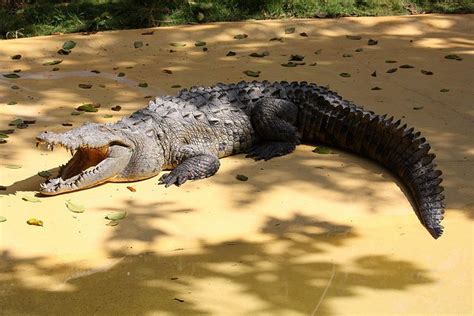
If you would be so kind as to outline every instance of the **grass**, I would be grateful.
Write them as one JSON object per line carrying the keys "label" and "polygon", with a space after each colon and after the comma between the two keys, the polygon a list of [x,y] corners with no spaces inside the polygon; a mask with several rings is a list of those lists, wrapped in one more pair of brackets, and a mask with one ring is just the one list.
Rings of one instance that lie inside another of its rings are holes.
{"label": "grass", "polygon": [[409,8],[422,12],[451,13],[474,13],[474,5],[472,0],[290,0],[170,0],[127,0],[123,1],[111,0],[53,1],[49,0],[35,1],[24,1],[18,0],[11,3],[9,7],[0,7],[0,38],[13,38],[52,34],[56,32],[78,32],[149,27],[163,25],[169,25],[193,23],[202,23],[214,21],[232,21],[250,19],[268,19],[297,17],[302,18],[317,17],[364,16],[393,15],[409,14]]}

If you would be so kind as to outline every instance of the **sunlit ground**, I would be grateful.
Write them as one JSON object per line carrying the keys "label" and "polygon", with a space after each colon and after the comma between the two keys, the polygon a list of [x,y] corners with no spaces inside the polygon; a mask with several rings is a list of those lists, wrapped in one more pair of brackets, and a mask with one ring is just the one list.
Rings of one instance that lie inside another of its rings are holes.
{"label": "sunlit ground", "polygon": [[[413,17],[353,18],[330,20],[256,21],[154,29],[154,35],[141,35],[143,30],[42,37],[0,42],[0,75],[20,69],[18,80],[0,77],[0,130],[8,129],[8,123],[16,118],[37,120],[26,129],[17,129],[0,148],[0,185],[7,187],[0,192],[0,215],[7,219],[0,224],[0,305],[3,314],[11,314],[256,315],[365,315],[436,314],[471,315],[473,311],[474,129],[473,87],[474,15],[441,16],[428,15]],[[108,184],[96,188],[30,202],[21,198],[34,196],[42,179],[36,172],[46,170],[53,171],[70,157],[65,151],[36,149],[34,138],[41,130],[63,131],[87,121],[110,122],[147,105],[147,95],[176,94],[175,84],[184,87],[253,79],[242,74],[246,70],[261,71],[259,79],[315,82],[328,87],[350,100],[380,114],[389,113],[416,127],[426,136],[437,155],[439,168],[443,171],[447,207],[444,236],[435,242],[420,224],[398,182],[388,172],[368,160],[336,150],[330,155],[317,155],[310,146],[300,146],[295,154],[265,162],[253,162],[242,155],[223,159],[220,171],[212,178],[166,189],[157,185],[157,178],[131,184]],[[100,103],[99,112],[73,116],[69,113],[82,103]],[[127,211],[128,216],[116,226],[107,226],[104,216],[113,211]],[[281,66],[293,54],[304,55],[306,64],[292,68]],[[56,52],[67,39],[78,43],[69,56],[60,56]],[[85,206],[85,213],[72,213],[64,206],[67,199]],[[27,219],[34,217],[43,221],[44,227],[26,225]],[[270,55],[263,58],[248,57],[250,53],[268,50]],[[207,52],[193,45],[197,41],[206,41]],[[237,173],[250,177],[245,183],[235,179]],[[64,60],[56,66],[41,65],[56,59]],[[447,54],[457,54],[462,60],[444,59]],[[79,89],[79,83],[92,84],[92,89]],[[361,35],[361,40],[348,39],[345,35]],[[296,27],[295,33],[284,34],[287,27]],[[233,36],[246,33],[249,38],[238,40]],[[377,45],[366,45],[369,39],[379,40]],[[109,109],[116,105],[123,107],[119,113]],[[14,54],[22,54],[21,60],[9,59]],[[135,41],[142,41],[144,47],[134,48]],[[148,88],[137,87],[140,82],[148,82]],[[338,75],[343,72],[351,74],[348,79]],[[169,43],[187,43],[183,48]],[[405,63],[415,68],[397,68]],[[434,75],[425,75],[420,70],[431,71]],[[237,56],[225,56],[230,51],[236,52]],[[268,41],[279,36],[283,41]],[[132,184],[136,192],[126,189]]]}

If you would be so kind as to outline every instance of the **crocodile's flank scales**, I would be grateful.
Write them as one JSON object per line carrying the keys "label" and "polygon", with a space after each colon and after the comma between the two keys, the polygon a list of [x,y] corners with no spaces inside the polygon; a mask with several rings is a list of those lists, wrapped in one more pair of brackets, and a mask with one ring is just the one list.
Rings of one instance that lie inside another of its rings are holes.
{"label": "crocodile's flank scales", "polygon": [[173,169],[158,180],[165,185],[180,185],[187,181],[205,178],[214,175],[220,167],[219,158],[245,152],[250,158],[266,160],[291,153],[299,143],[323,143],[348,150],[377,161],[397,175],[409,190],[418,217],[434,238],[438,238],[444,230],[440,223],[443,218],[444,207],[441,183],[441,171],[437,170],[429,145],[424,137],[399,121],[367,111],[343,99],[334,92],[312,83],[300,82],[255,82],[233,84],[218,84],[212,87],[194,87],[180,91],[178,95],[158,97],[145,108],[115,123],[102,124],[90,123],[64,133],[44,132],[37,136],[37,142],[47,144],[52,150],[57,144],[70,150],[73,156],[67,164],[60,167],[58,178],[47,180],[41,187],[41,194],[52,195],[79,190],[107,182],[124,182],[140,180],[155,176],[162,170]]}

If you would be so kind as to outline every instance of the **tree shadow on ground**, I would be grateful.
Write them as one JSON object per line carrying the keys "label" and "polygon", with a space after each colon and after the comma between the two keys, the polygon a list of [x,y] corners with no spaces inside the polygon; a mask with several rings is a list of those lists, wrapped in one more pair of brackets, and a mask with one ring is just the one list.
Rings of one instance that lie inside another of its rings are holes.
{"label": "tree shadow on ground", "polygon": [[[61,313],[66,305],[69,313],[87,314],[130,313],[138,314],[165,313],[171,315],[194,314],[221,314],[231,310],[239,310],[243,313],[280,315],[291,314],[307,314],[329,315],[334,314],[331,307],[334,299],[345,297],[357,296],[361,289],[403,291],[415,286],[436,282],[427,272],[412,263],[385,255],[365,255],[341,262],[335,260],[321,259],[318,255],[330,253],[334,247],[347,247],[351,240],[357,237],[350,227],[295,214],[292,219],[282,220],[269,217],[260,230],[269,240],[262,242],[251,242],[239,239],[212,244],[203,242],[198,249],[184,249],[158,253],[154,252],[130,256],[120,251],[111,251],[111,256],[123,259],[108,270],[94,273],[81,273],[76,267],[76,278],[58,279],[56,288],[50,289],[28,286],[22,279],[21,269],[32,269],[38,275],[56,276],[73,267],[64,266],[50,266],[41,258],[20,259],[6,252],[2,256],[2,270],[5,274],[0,282],[2,310],[7,313],[30,313],[41,315]],[[10,298],[23,297],[21,301]],[[126,239],[133,236],[121,235]]]}

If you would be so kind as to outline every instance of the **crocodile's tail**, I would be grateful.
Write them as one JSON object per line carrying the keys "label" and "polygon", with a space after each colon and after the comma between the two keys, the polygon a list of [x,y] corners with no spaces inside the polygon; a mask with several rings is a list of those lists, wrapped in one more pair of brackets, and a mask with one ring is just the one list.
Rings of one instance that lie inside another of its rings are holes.
{"label": "crocodile's tail", "polygon": [[435,155],[429,152],[430,147],[425,138],[406,125],[401,125],[400,120],[394,122],[393,117],[380,116],[373,113],[365,111],[351,103],[344,100],[335,93],[313,84],[300,83],[298,89],[290,89],[290,94],[294,93],[292,99],[296,98],[301,107],[299,118],[299,130],[304,142],[322,142],[348,150],[375,160],[400,177],[412,196],[415,206],[415,210],[421,222],[435,239],[441,236],[444,227],[439,224],[443,218],[445,204],[443,202],[441,171],[437,170],[434,161]]}

